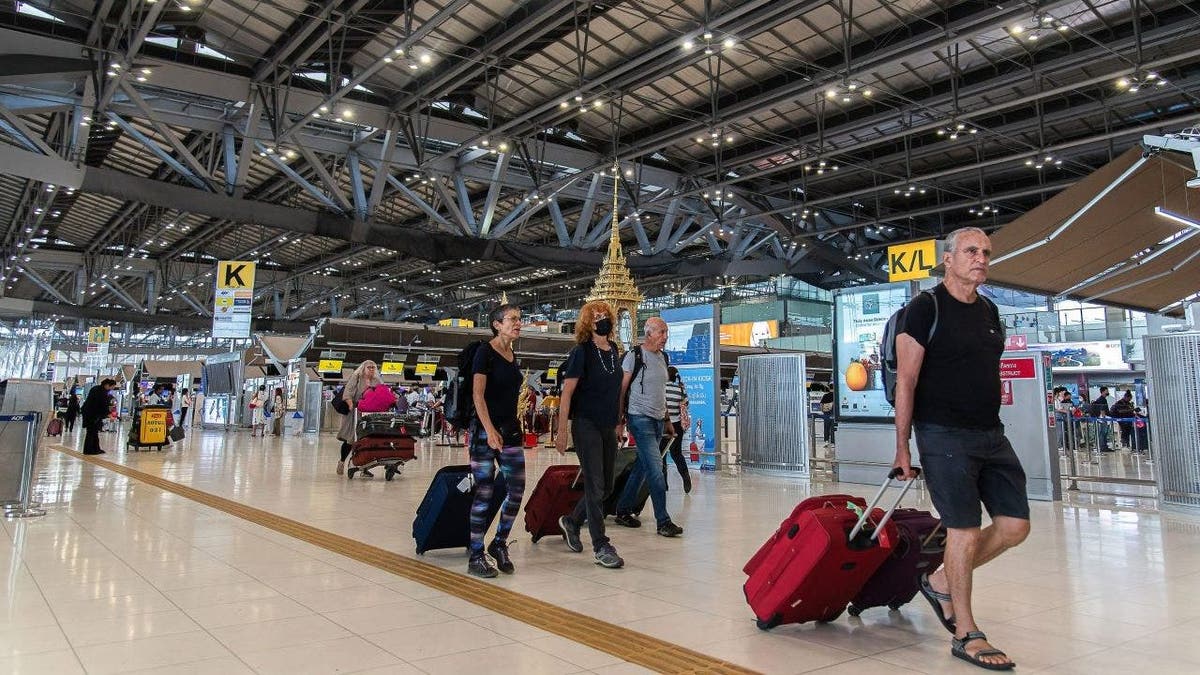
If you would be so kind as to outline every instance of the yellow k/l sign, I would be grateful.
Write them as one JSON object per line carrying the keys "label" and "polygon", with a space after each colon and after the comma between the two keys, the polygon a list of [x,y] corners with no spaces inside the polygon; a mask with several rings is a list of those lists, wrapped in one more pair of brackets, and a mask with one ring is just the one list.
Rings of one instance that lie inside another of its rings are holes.
{"label": "yellow k/l sign", "polygon": [[937,255],[937,242],[934,238],[929,240],[889,246],[887,250],[889,277],[889,281],[893,282],[918,279],[929,277],[931,272],[938,264]]}

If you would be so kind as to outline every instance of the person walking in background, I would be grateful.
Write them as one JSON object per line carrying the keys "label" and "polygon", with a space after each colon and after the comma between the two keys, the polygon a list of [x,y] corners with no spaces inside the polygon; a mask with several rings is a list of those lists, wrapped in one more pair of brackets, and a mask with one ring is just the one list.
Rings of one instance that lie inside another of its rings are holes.
{"label": "person walking in background", "polygon": [[826,447],[836,443],[835,438],[836,423],[835,420],[835,399],[833,391],[829,390],[821,398],[820,405],[823,423],[823,442]]}
{"label": "person walking in background", "polygon": [[607,568],[621,568],[624,562],[606,536],[603,501],[612,489],[614,464],[617,448],[620,394],[623,373],[617,348],[608,338],[613,329],[615,313],[606,301],[594,301],[586,303],[579,313],[575,331],[576,346],[572,348],[561,371],[564,379],[559,409],[559,433],[555,440],[555,448],[561,456],[567,450],[567,434],[562,432],[569,422],[584,487],[584,495],[572,513],[562,516],[559,521],[567,547],[574,552],[583,552],[579,528],[587,522],[597,564]]}
{"label": "person walking in background", "polygon": [[75,421],[80,411],[80,401],[76,393],[72,391],[69,396],[67,401],[66,410],[64,414],[64,431],[69,433],[73,431]]}
{"label": "person walking in background", "polygon": [[187,417],[189,409],[194,405],[194,399],[190,394],[189,389],[185,388],[181,390],[179,402],[180,406],[180,418],[178,423],[181,427],[186,426]]}
{"label": "person walking in background", "polygon": [[286,410],[286,402],[282,387],[276,387],[273,396],[273,403],[271,411],[273,431],[273,436],[282,436],[284,417]]}
{"label": "person walking in background", "polygon": [[669,482],[666,478],[667,474],[667,459],[669,455],[682,479],[685,494],[691,492],[692,484],[689,469],[682,448],[683,433],[690,421],[684,419],[688,404],[688,395],[685,385],[675,366],[668,366],[668,380],[665,391],[668,419],[671,432],[663,438],[661,451],[665,451],[662,460],[664,476],[664,487],[669,490]]}
{"label": "person walking in background", "polygon": [[[343,415],[336,438],[342,442],[339,461],[336,468],[336,474],[343,475],[345,468],[345,462],[349,455],[353,444],[357,439],[357,428],[355,411],[362,396],[369,388],[383,384],[376,363],[370,360],[365,360],[353,372],[343,387],[342,396],[349,408],[348,414]],[[362,471],[364,476],[370,477],[371,473],[367,471]]]}
{"label": "person walking in background", "polygon": [[265,424],[265,406],[267,397],[265,385],[260,385],[253,395],[249,403],[251,415],[252,436],[253,438],[256,434],[261,437],[264,436]]}
{"label": "person walking in background", "polygon": [[[480,345],[474,355],[472,392],[474,415],[470,428],[470,463],[475,485],[475,493],[470,515],[470,558],[467,569],[471,575],[486,578],[497,577],[497,570],[511,575],[515,570],[507,549],[507,539],[522,502],[525,483],[525,457],[521,428],[518,416],[518,398],[523,379],[512,348],[521,331],[521,313],[517,306],[505,304],[494,309],[488,317],[493,339]],[[499,520],[492,543],[484,551],[484,537],[489,520],[488,511],[492,499],[496,463],[505,476],[507,493],[499,511]]]}
{"label": "person walking in background", "polygon": [[80,409],[85,435],[83,447],[83,455],[96,455],[105,453],[99,442],[99,433],[104,422],[110,413],[110,399],[109,392],[117,385],[114,379],[103,379],[100,384],[90,389]]}

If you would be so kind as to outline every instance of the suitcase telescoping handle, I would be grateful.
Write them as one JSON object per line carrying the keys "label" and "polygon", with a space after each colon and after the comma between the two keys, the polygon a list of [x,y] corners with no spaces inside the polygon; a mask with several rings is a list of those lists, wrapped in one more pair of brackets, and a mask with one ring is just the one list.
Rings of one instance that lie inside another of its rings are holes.
{"label": "suitcase telescoping handle", "polygon": [[[848,541],[853,541],[865,525],[874,509],[881,501],[892,480],[902,474],[901,468],[897,467],[892,469],[870,503],[863,512],[856,524],[848,536]],[[909,489],[915,481],[915,476],[912,480],[904,481],[904,485],[901,491],[891,506],[877,525],[870,539],[875,540],[891,518]],[[917,467],[911,467],[918,477],[921,470]]]}

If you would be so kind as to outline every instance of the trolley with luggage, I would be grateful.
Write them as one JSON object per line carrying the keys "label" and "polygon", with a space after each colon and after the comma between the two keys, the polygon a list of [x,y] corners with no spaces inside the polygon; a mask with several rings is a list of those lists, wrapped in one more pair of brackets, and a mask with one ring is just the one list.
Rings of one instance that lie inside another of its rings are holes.
{"label": "trolley with luggage", "polygon": [[361,471],[365,477],[371,477],[370,469],[383,466],[385,471],[385,480],[390,481],[401,472],[405,463],[416,458],[416,439],[409,426],[401,419],[397,418],[390,413],[360,413],[356,412],[358,418],[356,422],[357,440],[352,445],[348,460],[350,465],[345,473],[350,480]]}

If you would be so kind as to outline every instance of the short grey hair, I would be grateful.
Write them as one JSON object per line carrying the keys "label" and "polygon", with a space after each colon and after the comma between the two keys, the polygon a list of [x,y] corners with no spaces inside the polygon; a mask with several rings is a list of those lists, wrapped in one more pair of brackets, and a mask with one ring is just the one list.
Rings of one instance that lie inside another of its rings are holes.
{"label": "short grey hair", "polygon": [[648,336],[653,328],[660,332],[668,329],[666,322],[660,317],[651,317],[645,322],[644,329],[644,333]]}
{"label": "short grey hair", "polygon": [[944,251],[951,252],[957,250],[957,239],[964,234],[972,233],[982,235],[986,237],[987,233],[983,230],[977,227],[963,227],[953,231],[946,236],[945,240]]}

